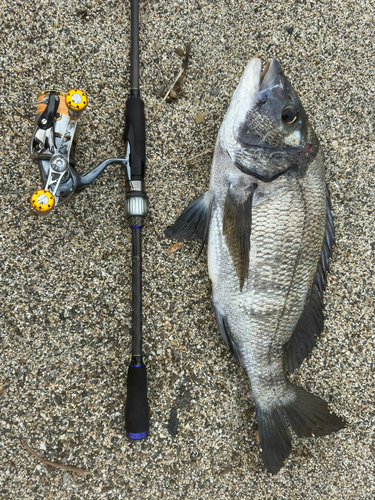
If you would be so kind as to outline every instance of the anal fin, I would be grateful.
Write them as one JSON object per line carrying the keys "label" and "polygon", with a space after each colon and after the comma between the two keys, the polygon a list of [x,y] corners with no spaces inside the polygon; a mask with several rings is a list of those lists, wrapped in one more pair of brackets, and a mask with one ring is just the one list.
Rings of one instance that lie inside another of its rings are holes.
{"label": "anal fin", "polygon": [[242,355],[238,346],[234,340],[229,327],[226,317],[221,315],[221,313],[215,308],[217,321],[221,335],[224,341],[228,346],[239,365],[245,367],[244,361]]}

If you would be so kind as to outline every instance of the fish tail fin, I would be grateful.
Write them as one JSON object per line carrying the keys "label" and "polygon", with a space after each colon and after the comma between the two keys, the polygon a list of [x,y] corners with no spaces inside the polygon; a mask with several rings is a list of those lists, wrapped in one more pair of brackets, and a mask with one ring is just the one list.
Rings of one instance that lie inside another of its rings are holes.
{"label": "fish tail fin", "polygon": [[263,460],[268,471],[275,475],[280,470],[286,457],[291,453],[291,436],[286,424],[285,418],[298,437],[306,437],[326,435],[344,428],[344,421],[334,413],[329,410],[325,401],[320,398],[309,393],[303,389],[290,384],[290,388],[294,391],[294,398],[290,399],[287,404],[270,409],[257,407],[257,415],[261,448]]}
{"label": "fish tail fin", "polygon": [[291,436],[282,413],[279,408],[267,409],[257,407],[257,416],[259,432],[260,443],[263,461],[267,469],[270,473],[275,474],[280,470],[283,465],[284,461],[289,455],[292,449],[291,440]]}

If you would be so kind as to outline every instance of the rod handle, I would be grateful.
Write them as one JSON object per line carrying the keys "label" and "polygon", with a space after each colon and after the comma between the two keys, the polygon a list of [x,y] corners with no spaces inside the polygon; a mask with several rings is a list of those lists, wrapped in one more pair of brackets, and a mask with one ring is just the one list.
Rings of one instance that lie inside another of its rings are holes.
{"label": "rod handle", "polygon": [[127,437],[134,440],[146,438],[149,433],[149,409],[147,397],[147,377],[146,368],[143,363],[136,365],[132,363],[129,367],[127,381],[127,397],[125,413],[125,427]]}
{"label": "rod handle", "polygon": [[141,98],[133,96],[129,98],[126,102],[125,126],[124,137],[130,146],[130,161],[131,177],[128,181],[135,180],[143,180],[145,175],[146,162],[145,153],[145,121],[144,104]]}

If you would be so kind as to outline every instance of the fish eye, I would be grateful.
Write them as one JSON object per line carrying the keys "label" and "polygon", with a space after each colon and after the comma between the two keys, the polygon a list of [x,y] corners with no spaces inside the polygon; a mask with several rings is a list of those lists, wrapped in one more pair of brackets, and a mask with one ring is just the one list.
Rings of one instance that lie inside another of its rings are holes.
{"label": "fish eye", "polygon": [[298,110],[293,106],[288,106],[283,109],[282,114],[282,118],[285,124],[288,125],[294,124],[298,117]]}

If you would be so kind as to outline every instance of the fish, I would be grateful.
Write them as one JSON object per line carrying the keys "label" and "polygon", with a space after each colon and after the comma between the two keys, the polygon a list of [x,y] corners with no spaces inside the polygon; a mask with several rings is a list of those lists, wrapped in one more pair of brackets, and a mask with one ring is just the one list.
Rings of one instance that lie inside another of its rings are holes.
{"label": "fish", "polygon": [[325,401],[292,383],[287,375],[294,371],[311,352],[324,326],[323,293],[326,285],[329,262],[335,241],[330,195],[326,184],[323,152],[298,95],[276,59],[270,60],[263,69],[260,59],[254,58],[247,64],[219,130],[215,147],[208,190],[190,203],[173,224],[165,230],[165,237],[172,239],[201,240],[201,249],[207,242],[208,270],[212,286],[212,300],[220,333],[237,361],[246,371],[250,380],[258,424],[260,445],[264,465],[271,474],[277,474],[292,451],[290,427],[299,437],[323,436],[344,428],[345,421],[329,409]]}

